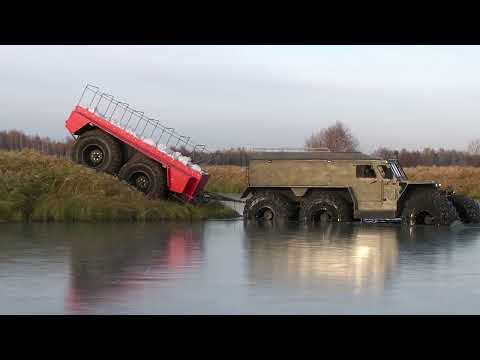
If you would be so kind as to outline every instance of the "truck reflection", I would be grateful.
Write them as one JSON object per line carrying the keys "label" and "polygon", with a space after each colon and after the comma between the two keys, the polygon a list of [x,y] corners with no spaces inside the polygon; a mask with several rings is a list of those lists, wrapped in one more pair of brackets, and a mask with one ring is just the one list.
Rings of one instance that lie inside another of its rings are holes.
{"label": "truck reflection", "polygon": [[276,231],[274,227],[266,229],[255,224],[246,224],[246,245],[250,250],[249,263],[249,269],[250,281],[254,283],[263,282],[282,283],[288,287],[321,286],[323,290],[348,288],[356,293],[367,290],[382,291],[386,280],[399,261],[399,248],[400,228],[396,226],[377,226],[356,224],[332,225],[320,230],[305,229],[301,232],[297,229],[280,226]]}
{"label": "truck reflection", "polygon": [[458,226],[442,227],[423,226],[407,227],[394,224],[364,224],[360,223],[331,225],[320,229],[299,227],[295,224],[263,224],[244,222],[245,246],[249,249],[248,268],[251,283],[272,283],[284,285],[290,288],[308,286],[311,290],[318,286],[323,291],[351,291],[357,294],[368,292],[381,293],[389,283],[389,279],[401,272],[401,265],[419,263],[426,265],[449,261],[457,245],[465,246],[476,239],[479,227]]}
{"label": "truck reflection", "polygon": [[[95,306],[113,300],[125,300],[138,293],[143,289],[146,282],[153,281],[169,281],[172,277],[179,278],[186,272],[195,269],[202,260],[203,226],[181,228],[177,224],[175,228],[164,225],[147,225],[143,227],[126,225],[124,231],[119,232],[117,228],[112,235],[108,229],[97,230],[93,237],[75,238],[72,242],[70,259],[71,263],[70,284],[66,302],[67,309],[72,312],[87,310],[91,311]],[[121,239],[117,236],[121,233]]]}

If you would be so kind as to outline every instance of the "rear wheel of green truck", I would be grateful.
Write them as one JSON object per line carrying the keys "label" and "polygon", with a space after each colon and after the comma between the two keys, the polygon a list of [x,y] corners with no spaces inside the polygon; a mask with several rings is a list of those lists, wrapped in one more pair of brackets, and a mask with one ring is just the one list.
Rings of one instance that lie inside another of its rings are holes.
{"label": "rear wheel of green truck", "polygon": [[459,195],[452,195],[452,202],[457,211],[461,221],[468,224],[476,224],[480,223],[480,208],[478,204],[475,200],[465,196]]}
{"label": "rear wheel of green truck", "polygon": [[418,225],[449,225],[459,219],[457,212],[453,204],[449,200],[445,193],[439,191],[426,189],[413,192],[406,201],[402,213],[402,223],[409,226]]}
{"label": "rear wheel of green truck", "polygon": [[353,208],[345,199],[342,195],[333,192],[321,191],[314,191],[304,201],[300,207],[299,222],[308,225],[320,225],[332,223],[347,222],[351,222],[353,218]]}
{"label": "rear wheel of green truck", "polygon": [[166,173],[162,166],[154,161],[140,154],[138,154],[131,158],[120,170],[119,175],[120,179],[125,181],[152,199],[160,199],[166,197],[167,190],[166,179]]}
{"label": "rear wheel of green truck", "polygon": [[255,193],[246,201],[243,214],[245,219],[250,220],[274,222],[272,221],[286,221],[294,219],[296,215],[296,205],[283,195],[273,192],[261,192]]}
{"label": "rear wheel of green truck", "polygon": [[73,161],[79,164],[101,171],[111,174],[117,174],[122,164],[123,158],[120,144],[116,139],[100,130],[93,130],[81,135],[75,142],[72,148],[71,156]]}

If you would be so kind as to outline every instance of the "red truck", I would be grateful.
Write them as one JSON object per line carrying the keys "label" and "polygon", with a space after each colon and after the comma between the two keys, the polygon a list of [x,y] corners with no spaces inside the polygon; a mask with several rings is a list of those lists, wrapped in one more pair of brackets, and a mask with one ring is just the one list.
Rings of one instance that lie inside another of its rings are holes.
{"label": "red truck", "polygon": [[[144,113],[131,108],[129,104],[117,100],[97,87],[89,84],[85,88],[79,101],[66,121],[66,127],[75,139],[72,151],[72,158],[75,162],[116,176],[134,186],[151,198],[164,198],[169,194],[188,202],[193,201],[203,190],[208,180],[208,173],[192,160],[200,153],[205,151],[205,146],[193,143],[189,137],[177,134],[174,129],[162,125],[158,120],[146,117]],[[174,149],[183,149],[181,153]]]}

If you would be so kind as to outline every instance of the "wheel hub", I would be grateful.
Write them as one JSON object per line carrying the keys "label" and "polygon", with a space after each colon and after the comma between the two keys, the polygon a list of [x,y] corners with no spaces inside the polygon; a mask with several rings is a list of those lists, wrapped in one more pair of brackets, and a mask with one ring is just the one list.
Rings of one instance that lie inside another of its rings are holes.
{"label": "wheel hub", "polygon": [[98,165],[102,162],[104,158],[104,154],[103,153],[100,149],[96,148],[91,151],[89,157],[90,161],[94,166]]}
{"label": "wheel hub", "polygon": [[134,183],[137,188],[142,191],[146,191],[149,188],[150,182],[147,176],[146,176],[142,174],[136,177]]}
{"label": "wheel hub", "polygon": [[322,206],[312,213],[311,218],[311,222],[320,224],[331,223],[334,221],[334,214],[331,209]]}
{"label": "wheel hub", "polygon": [[274,216],[273,212],[271,211],[273,210],[268,209],[264,211],[263,218],[266,220],[272,220]]}
{"label": "wheel hub", "polygon": [[332,218],[331,214],[325,211],[324,211],[320,214],[319,218],[319,222],[321,223],[325,223],[332,222]]}
{"label": "wheel hub", "polygon": [[434,221],[434,219],[431,215],[427,214],[426,216],[425,214],[424,223],[427,225],[432,225]]}

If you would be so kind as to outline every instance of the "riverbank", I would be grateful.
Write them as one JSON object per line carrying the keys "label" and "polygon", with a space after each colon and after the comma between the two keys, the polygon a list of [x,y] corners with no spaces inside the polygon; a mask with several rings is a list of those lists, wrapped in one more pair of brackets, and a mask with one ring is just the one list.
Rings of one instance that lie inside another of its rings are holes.
{"label": "riverbank", "polygon": [[19,152],[0,151],[0,222],[15,221],[48,221],[67,222],[84,221],[88,222],[115,221],[152,221],[173,220],[186,221],[231,218],[239,216],[234,210],[219,203],[197,206],[170,201],[150,200],[141,193],[112,176],[75,164],[71,161],[52,156],[43,155],[35,151],[27,150]]}
{"label": "riverbank", "polygon": [[[429,167],[423,167],[407,168],[404,169],[410,180],[433,180],[442,184],[442,187],[452,187],[456,192],[476,199],[480,199],[480,168],[474,167],[447,166],[441,167],[433,166]],[[239,193],[243,192],[247,185],[246,168],[238,166],[211,166],[207,168],[210,174],[210,179],[207,188],[208,191],[218,192]]]}

